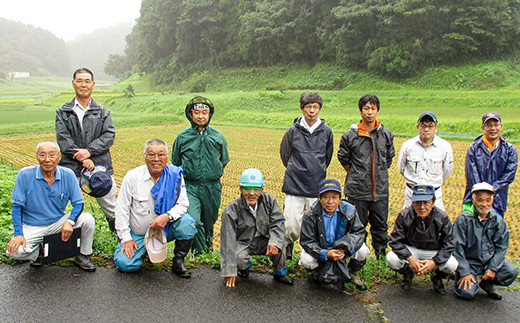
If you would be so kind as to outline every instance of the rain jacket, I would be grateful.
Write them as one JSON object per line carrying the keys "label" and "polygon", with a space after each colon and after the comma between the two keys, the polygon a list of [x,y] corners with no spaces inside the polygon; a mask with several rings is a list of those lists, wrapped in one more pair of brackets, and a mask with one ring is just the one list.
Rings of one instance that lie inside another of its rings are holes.
{"label": "rain jacket", "polygon": [[236,276],[237,270],[236,254],[249,247],[254,238],[258,235],[269,240],[268,245],[273,245],[282,250],[285,248],[285,225],[283,214],[275,198],[270,194],[263,192],[257,201],[257,207],[256,218],[253,216],[245,199],[242,195],[224,208],[221,219],[221,239],[220,243],[221,263],[221,272],[222,277],[227,277]]}
{"label": "rain jacket", "polygon": [[[184,178],[186,182],[194,182],[219,181],[223,174],[224,168],[229,161],[229,157],[227,149],[227,143],[222,133],[209,125],[214,112],[214,107],[212,103],[204,98],[200,97],[196,97],[189,102],[185,110],[185,115],[190,122],[191,126],[181,131],[174,142],[171,160],[172,164],[178,166],[182,166],[184,173]],[[197,125],[192,119],[190,113],[191,108],[194,104],[201,102],[210,105],[210,114],[208,122],[200,134],[197,129]]]}
{"label": "rain jacket", "polygon": [[56,122],[55,120],[57,142],[60,148],[62,155],[59,165],[72,169],[78,178],[83,167],[81,163],[71,157],[76,153],[75,148],[80,148],[87,149],[91,155],[90,159],[97,165],[104,166],[109,174],[113,175],[113,168],[109,149],[113,145],[115,138],[115,127],[108,109],[91,99],[90,107],[85,112],[82,123],[82,127],[80,127],[78,116],[73,110],[74,104],[74,100],[66,103],[56,111]]}
{"label": "rain jacket", "polygon": [[496,272],[505,264],[505,255],[509,246],[509,230],[504,220],[491,211],[486,220],[481,221],[478,215],[473,212],[464,211],[454,222],[454,230],[457,243],[453,254],[459,263],[457,270],[461,277],[472,273],[470,264],[477,264],[482,266],[486,269],[490,269]]}
{"label": "rain jacket", "polygon": [[366,201],[376,201],[389,197],[388,168],[391,166],[392,160],[395,155],[395,151],[393,143],[393,134],[378,121],[378,125],[369,136],[366,132],[360,121],[358,124],[352,124],[350,129],[345,132],[341,137],[340,146],[337,156],[340,163],[344,166],[350,166],[345,182],[345,195],[349,198]]}
{"label": "rain jacket", "polygon": [[464,202],[471,202],[471,189],[474,184],[484,182],[491,184],[496,192],[493,204],[494,208],[503,215],[507,209],[508,187],[514,180],[517,168],[518,158],[516,148],[502,137],[500,137],[501,142],[498,146],[490,152],[481,138],[484,136],[479,136],[469,147],[467,151],[465,168],[466,182],[466,188],[464,196]]}
{"label": "rain jacket", "polygon": [[446,213],[437,207],[433,208],[429,216],[423,221],[417,214],[413,206],[409,206],[402,211],[397,217],[394,226],[394,228],[390,236],[390,246],[392,250],[401,260],[405,260],[412,255],[406,246],[407,245],[426,250],[439,250],[432,259],[437,265],[444,264],[449,258],[455,247],[455,239],[452,225]]}
{"label": "rain jacket", "polygon": [[317,259],[321,260],[320,255],[323,249],[344,249],[346,256],[343,260],[337,261],[327,260],[320,275],[320,281],[328,280],[349,279],[350,275],[346,263],[346,258],[352,256],[363,245],[365,234],[364,226],[359,219],[355,206],[344,200],[341,200],[339,208],[340,221],[346,221],[345,231],[345,235],[334,242],[333,246],[328,246],[326,239],[326,235],[322,212],[323,208],[318,200],[309,211],[304,216],[302,222],[300,240],[300,244],[307,253]]}
{"label": "rain jacket", "polygon": [[326,171],[331,161],[333,150],[333,133],[329,126],[325,125],[325,120],[314,130],[312,134],[300,124],[301,117],[295,119],[293,125],[288,129],[283,138],[280,147],[280,155],[283,163],[286,168],[282,190],[285,193],[289,195],[311,197],[317,197],[320,182],[326,178]]}

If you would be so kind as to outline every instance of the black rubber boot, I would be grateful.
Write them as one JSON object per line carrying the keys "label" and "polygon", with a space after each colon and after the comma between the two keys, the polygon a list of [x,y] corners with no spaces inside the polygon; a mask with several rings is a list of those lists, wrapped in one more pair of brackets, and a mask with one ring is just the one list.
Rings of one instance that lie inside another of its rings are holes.
{"label": "black rubber boot", "polygon": [[293,253],[294,243],[291,243],[286,246],[286,260],[292,260]]}
{"label": "black rubber boot", "polygon": [[434,273],[431,274],[431,279],[433,286],[434,291],[438,294],[443,295],[447,294],[446,293],[443,282],[443,279],[447,277],[448,275],[444,273],[437,269]]}
{"label": "black rubber boot", "polygon": [[172,264],[172,271],[178,276],[184,278],[191,278],[191,272],[185,267],[184,262],[185,257],[188,253],[191,247],[192,239],[187,240],[175,240],[174,256]]}
{"label": "black rubber boot", "polygon": [[414,278],[414,273],[408,265],[405,265],[402,269],[398,271],[399,273],[403,275],[403,279],[401,284],[401,288],[405,290],[410,290],[412,286],[413,276]]}

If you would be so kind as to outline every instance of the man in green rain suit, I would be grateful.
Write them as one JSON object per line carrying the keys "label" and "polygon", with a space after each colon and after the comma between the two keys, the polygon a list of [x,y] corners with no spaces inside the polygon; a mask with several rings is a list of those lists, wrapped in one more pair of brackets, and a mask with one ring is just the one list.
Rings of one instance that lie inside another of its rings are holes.
{"label": "man in green rain suit", "polygon": [[213,226],[217,219],[221,200],[221,185],[220,181],[224,168],[229,161],[229,157],[227,149],[227,143],[222,133],[208,124],[214,113],[214,105],[209,99],[198,96],[191,99],[188,103],[185,110],[186,117],[190,121],[191,126],[181,131],[174,142],[171,161],[173,165],[182,166],[189,202],[188,213],[196,220],[197,232],[192,244],[192,250],[200,252],[207,250],[212,250],[213,234]]}

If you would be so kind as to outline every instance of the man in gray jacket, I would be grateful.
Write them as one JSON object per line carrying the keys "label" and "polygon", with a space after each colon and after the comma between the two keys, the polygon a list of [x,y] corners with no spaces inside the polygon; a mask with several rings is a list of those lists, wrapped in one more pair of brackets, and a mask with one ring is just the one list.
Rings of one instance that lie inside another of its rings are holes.
{"label": "man in gray jacket", "polygon": [[293,125],[288,129],[283,138],[280,147],[280,155],[283,163],[286,168],[282,190],[286,195],[284,205],[284,214],[286,230],[287,252],[287,258],[292,258],[293,245],[299,238],[303,215],[317,200],[319,183],[326,178],[326,171],[331,161],[333,153],[333,135],[332,131],[319,116],[323,104],[321,96],[314,92],[301,94],[300,101],[300,106],[303,116],[295,119]]}
{"label": "man in gray jacket", "polygon": [[96,198],[107,219],[110,230],[114,232],[116,184],[114,179],[111,158],[109,149],[113,145],[115,137],[115,128],[109,110],[105,107],[95,102],[91,97],[93,89],[95,85],[93,72],[86,68],[81,68],[74,71],[72,83],[76,96],[73,100],[62,105],[56,112],[56,130],[57,142],[63,155],[58,165],[71,168],[79,179],[82,169],[91,171],[97,166],[103,166],[112,177],[112,186],[110,191],[104,196]]}
{"label": "man in gray jacket", "polygon": [[[495,285],[510,286],[516,279],[519,269],[505,260],[505,255],[509,246],[509,231],[505,221],[492,208],[495,195],[495,189],[491,184],[483,182],[472,185],[472,205],[457,218],[454,224],[454,230],[457,240],[456,247],[453,254],[459,263],[456,273],[456,281],[454,291],[455,295],[463,299],[471,299],[475,297],[480,287],[492,298],[499,301],[503,297],[495,291]],[[477,284],[478,276],[482,276],[478,285]]]}
{"label": "man in gray jacket", "polygon": [[379,99],[374,95],[368,94],[361,97],[358,103],[359,110],[362,118],[357,124],[353,124],[342,136],[338,153],[338,160],[347,172],[345,183],[345,195],[350,203],[354,204],[363,225],[371,224],[372,245],[378,259],[385,259],[388,237],[388,223],[387,225],[389,190],[388,171],[395,153],[393,142],[393,134],[376,119],[380,109]]}
{"label": "man in gray jacket", "polygon": [[246,170],[242,173],[239,184],[241,196],[233,201],[224,208],[221,219],[221,242],[220,246],[221,260],[221,275],[224,279],[225,287],[236,287],[236,276],[247,278],[251,267],[250,255],[269,255],[273,263],[273,274],[276,281],[289,285],[293,285],[293,280],[286,276],[287,269],[285,265],[285,228],[283,214],[277,202],[273,196],[262,191],[265,185],[263,175],[258,169],[251,168]]}

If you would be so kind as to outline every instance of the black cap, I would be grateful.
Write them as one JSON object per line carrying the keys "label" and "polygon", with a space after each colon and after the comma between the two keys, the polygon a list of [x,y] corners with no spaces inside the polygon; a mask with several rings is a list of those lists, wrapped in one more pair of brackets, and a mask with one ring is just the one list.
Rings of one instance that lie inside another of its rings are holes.
{"label": "black cap", "polygon": [[417,123],[419,123],[423,121],[422,119],[426,117],[428,117],[432,119],[435,123],[436,124],[438,124],[438,121],[436,115],[432,112],[423,112],[419,117]]}
{"label": "black cap", "polygon": [[107,173],[105,168],[101,166],[96,166],[93,171],[86,171],[84,168],[81,172],[80,177],[80,186],[83,192],[93,197],[102,197],[109,193],[112,187],[112,180],[111,176]]}

